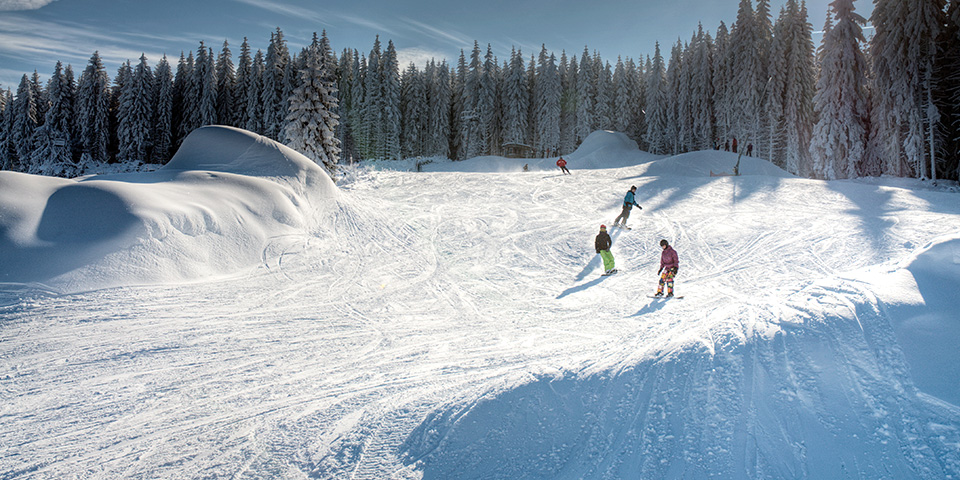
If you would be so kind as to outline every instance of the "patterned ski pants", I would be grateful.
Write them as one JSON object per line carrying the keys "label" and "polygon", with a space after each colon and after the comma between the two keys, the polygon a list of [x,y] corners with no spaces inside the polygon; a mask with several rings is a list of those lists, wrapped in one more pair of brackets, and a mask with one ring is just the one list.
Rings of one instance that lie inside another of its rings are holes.
{"label": "patterned ski pants", "polygon": [[677,270],[677,269],[671,267],[664,270],[662,273],[657,291],[658,295],[663,293],[664,285],[666,285],[668,295],[672,295],[674,288],[674,280]]}

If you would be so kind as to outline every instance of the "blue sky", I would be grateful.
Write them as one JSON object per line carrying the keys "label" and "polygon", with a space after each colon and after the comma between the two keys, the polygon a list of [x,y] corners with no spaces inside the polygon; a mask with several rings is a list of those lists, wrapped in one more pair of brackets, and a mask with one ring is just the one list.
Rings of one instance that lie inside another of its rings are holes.
{"label": "blue sky", "polygon": [[[181,51],[196,51],[201,40],[219,53],[224,40],[229,41],[235,61],[244,35],[254,51],[267,47],[272,30],[280,26],[293,52],[310,41],[313,32],[326,31],[338,56],[344,47],[369,52],[378,33],[384,45],[393,39],[403,67],[412,62],[422,66],[428,58],[447,59],[454,64],[462,48],[468,53],[477,39],[484,50],[489,42],[501,62],[508,57],[512,46],[521,49],[526,57],[539,52],[542,43],[553,53],[581,54],[585,45],[613,64],[618,56],[640,58],[653,53],[656,40],[668,47],[679,39],[689,40],[700,21],[712,35],[722,20],[729,26],[735,21],[739,0],[576,0],[484,0],[464,2],[453,0],[205,0],[195,1],[173,0],[0,0],[0,87],[16,90],[21,75],[37,70],[45,80],[59,60],[72,65],[78,77],[94,51],[100,51],[112,79],[123,60],[137,61],[143,52],[154,66],[164,53],[175,62]],[[829,0],[807,0],[811,23],[817,31],[823,26]],[[873,4],[868,0],[856,1],[859,14],[868,16]],[[775,19],[786,0],[771,0]]]}

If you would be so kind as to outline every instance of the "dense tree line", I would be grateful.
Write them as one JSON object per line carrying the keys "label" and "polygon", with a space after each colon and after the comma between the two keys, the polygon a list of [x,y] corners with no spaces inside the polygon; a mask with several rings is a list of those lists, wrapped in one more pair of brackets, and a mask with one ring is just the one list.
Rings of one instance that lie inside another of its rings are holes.
{"label": "dense tree line", "polygon": [[273,32],[266,52],[253,52],[245,38],[235,67],[227,41],[217,55],[201,41],[197,50],[180,56],[175,68],[165,56],[152,68],[145,56],[121,66],[112,83],[97,52],[77,79],[70,65],[58,64],[45,86],[36,72],[0,96],[0,160],[4,169],[63,176],[75,175],[97,162],[166,163],[188,132],[205,124],[238,126],[286,143],[331,170],[340,162],[438,156],[456,159],[502,153],[504,144],[524,144],[541,157],[570,153],[595,129],[622,131],[652,153],[667,154],[726,147],[731,140],[797,175],[828,179],[883,175],[957,179],[960,166],[960,0],[874,0],[874,35],[868,42],[853,0],[833,0],[820,47],[815,48],[804,2],[789,0],[774,21],[768,0],[741,0],[735,24],[720,24],[713,35],[700,26],[687,41],[679,39],[665,51],[656,43],[652,58],[618,58],[614,65],[586,47],[579,56],[562,52],[559,59],[543,45],[538,53],[513,50],[503,62],[477,42],[452,65],[436,59],[423,66],[400,66],[392,40],[384,47],[378,37],[368,53],[346,48],[337,58],[325,33],[298,53],[291,53],[280,28]]}

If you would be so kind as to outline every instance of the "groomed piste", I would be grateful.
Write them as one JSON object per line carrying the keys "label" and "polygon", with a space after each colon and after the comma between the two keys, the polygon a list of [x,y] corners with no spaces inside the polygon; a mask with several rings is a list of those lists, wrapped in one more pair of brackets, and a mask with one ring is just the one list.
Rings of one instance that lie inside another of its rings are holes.
{"label": "groomed piste", "polygon": [[[898,179],[824,181],[796,178],[760,158],[740,157],[740,176],[710,176],[731,171],[739,156],[713,150],[666,158],[645,153],[621,133],[595,132],[567,159],[572,175],[562,175],[551,159],[484,157],[460,162],[436,161],[415,172],[400,161],[343,167],[335,184],[324,171],[296,152],[255,134],[225,127],[204,127],[189,136],[171,163],[154,172],[64,180],[0,171],[0,427],[0,478],[553,478],[763,478],[954,478],[960,475],[960,323],[960,205],[955,187]],[[604,278],[592,243],[600,224],[611,224],[631,184],[643,209],[632,213],[628,230],[611,231],[618,274]],[[660,239],[668,239],[679,254],[678,301],[647,298],[656,288]]]}

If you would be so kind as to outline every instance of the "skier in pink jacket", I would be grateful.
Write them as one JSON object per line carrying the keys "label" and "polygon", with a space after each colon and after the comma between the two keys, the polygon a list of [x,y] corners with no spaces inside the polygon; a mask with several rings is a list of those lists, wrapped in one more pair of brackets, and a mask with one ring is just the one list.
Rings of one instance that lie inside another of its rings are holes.
{"label": "skier in pink jacket", "polygon": [[679,264],[677,252],[670,246],[667,240],[663,239],[659,242],[662,249],[660,268],[658,272],[661,276],[656,296],[663,296],[664,285],[666,285],[667,292],[666,297],[673,297],[674,283],[674,278],[678,270]]}

